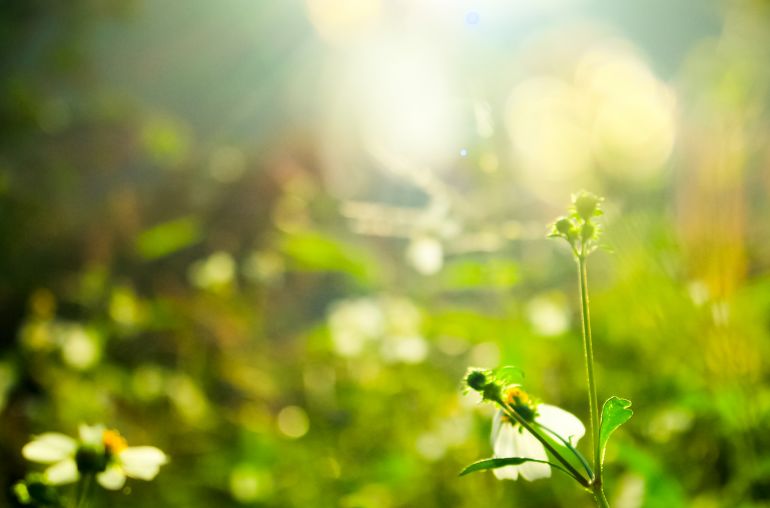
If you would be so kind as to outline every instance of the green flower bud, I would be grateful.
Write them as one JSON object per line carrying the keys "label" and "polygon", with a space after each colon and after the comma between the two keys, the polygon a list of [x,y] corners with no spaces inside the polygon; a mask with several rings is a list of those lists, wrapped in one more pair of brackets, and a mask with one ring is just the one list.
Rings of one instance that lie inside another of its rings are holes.
{"label": "green flower bud", "polygon": [[495,401],[501,401],[501,394],[502,390],[500,386],[495,382],[488,382],[483,388],[482,395],[484,400]]}
{"label": "green flower bud", "polygon": [[465,377],[465,384],[470,388],[480,393],[484,400],[495,401],[499,401],[501,394],[501,388],[493,373],[487,370],[473,368],[468,371]]}
{"label": "green flower bud", "polygon": [[569,218],[562,217],[552,224],[550,233],[547,235],[550,237],[559,237],[564,238],[571,243],[574,243],[577,238],[577,232],[573,223]]}
{"label": "green flower bud", "polygon": [[32,501],[27,485],[23,482],[19,482],[13,485],[13,492],[20,504],[29,505]]}
{"label": "green flower bud", "polygon": [[78,470],[82,474],[93,474],[102,472],[106,469],[108,462],[108,457],[103,446],[87,445],[81,445],[76,452],[75,458]]}
{"label": "green flower bud", "polygon": [[554,223],[554,227],[556,231],[567,237],[569,236],[574,227],[571,221],[568,218],[564,217],[559,219]]}
{"label": "green flower bud", "polygon": [[596,232],[596,228],[591,222],[587,222],[582,226],[581,233],[581,237],[584,242],[594,238]]}
{"label": "green flower bud", "polygon": [[63,506],[62,502],[56,489],[45,482],[41,474],[33,473],[26,476],[26,480],[18,482],[13,486],[13,492],[19,502],[23,505],[31,505],[43,507],[59,507]]}
{"label": "green flower bud", "polygon": [[575,211],[579,217],[586,221],[588,221],[596,215],[600,214],[599,204],[603,200],[590,192],[582,191],[572,198],[573,200]]}
{"label": "green flower bud", "polygon": [[54,487],[40,482],[32,483],[27,486],[30,498],[37,504],[42,506],[57,507],[62,506],[58,493]]}
{"label": "green flower bud", "polygon": [[473,369],[468,372],[465,379],[467,386],[476,391],[482,392],[484,388],[488,383],[488,378],[487,374],[483,371],[478,369]]}

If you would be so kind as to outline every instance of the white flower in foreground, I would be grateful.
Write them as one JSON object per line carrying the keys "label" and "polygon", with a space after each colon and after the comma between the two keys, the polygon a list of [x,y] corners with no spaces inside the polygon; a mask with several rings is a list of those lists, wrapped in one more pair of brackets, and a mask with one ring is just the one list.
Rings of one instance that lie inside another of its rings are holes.
{"label": "white flower in foreground", "polygon": [[[539,425],[551,432],[555,433],[575,446],[580,438],[585,435],[585,428],[578,418],[566,411],[548,404],[535,404],[519,386],[511,386],[504,391],[504,399],[525,421]],[[511,420],[502,411],[498,411],[494,418],[492,434],[492,444],[495,458],[519,457],[547,461],[548,457],[544,447],[533,435],[516,422]],[[493,470],[498,479],[516,480],[519,475],[529,481],[550,477],[551,469],[548,464],[533,462],[526,462],[520,465],[502,467]]]}
{"label": "white flower in foreground", "polygon": [[22,455],[29,461],[50,465],[44,472],[45,482],[56,485],[76,482],[82,474],[95,474],[98,483],[106,489],[117,490],[123,487],[127,477],[145,480],[151,480],[158,474],[160,466],[168,462],[168,458],[160,449],[150,446],[128,447],[126,441],[117,431],[106,429],[102,426],[91,426],[81,425],[79,432],[79,440],[57,433],[47,433],[37,436],[22,448]]}

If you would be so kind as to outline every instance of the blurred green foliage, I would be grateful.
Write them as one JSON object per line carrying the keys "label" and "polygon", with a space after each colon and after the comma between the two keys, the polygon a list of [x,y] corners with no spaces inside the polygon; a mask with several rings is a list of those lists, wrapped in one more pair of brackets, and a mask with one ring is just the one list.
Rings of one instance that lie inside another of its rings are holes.
{"label": "blurred green foliage", "polygon": [[[153,483],[131,481],[123,493],[99,493],[98,506],[336,507],[361,508],[507,506],[590,506],[566,477],[532,483],[497,482],[490,473],[457,478],[463,466],[490,453],[491,414],[459,389],[467,366],[518,365],[529,391],[587,420],[575,269],[567,248],[545,239],[546,224],[577,185],[607,196],[606,245],[589,262],[599,395],[633,399],[636,416],[615,435],[608,452],[607,486],[613,507],[770,507],[770,362],[770,249],[768,153],[768,8],[759,1],[687,2],[698,27],[687,27],[690,13],[670,8],[682,31],[662,37],[642,25],[669,12],[657,2],[620,9],[614,2],[588,2],[587,13],[603,9],[621,25],[644,11],[626,30],[668,74],[676,96],[676,139],[670,159],[641,159],[643,177],[608,169],[629,147],[617,139],[583,172],[558,184],[522,170],[505,136],[467,134],[466,155],[425,177],[362,156],[341,180],[327,171],[320,100],[327,47],[306,2],[208,2],[7,0],[0,2],[0,454],[0,506],[13,506],[10,489],[29,469],[19,452],[31,435],[52,430],[74,435],[79,423],[104,423],[121,431],[131,445],[156,444],[172,458]],[[462,65],[489,100],[496,125],[503,123],[509,84],[551,61],[527,45],[533,30],[522,25],[470,45]],[[578,14],[545,14],[559,28]],[[499,70],[515,57],[515,72]],[[352,198],[346,185],[360,185]]]}

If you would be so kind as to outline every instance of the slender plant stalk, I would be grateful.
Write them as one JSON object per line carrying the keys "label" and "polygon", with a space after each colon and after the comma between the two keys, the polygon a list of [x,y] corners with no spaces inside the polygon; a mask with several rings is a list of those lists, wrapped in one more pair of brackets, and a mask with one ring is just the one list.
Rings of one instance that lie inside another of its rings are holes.
{"label": "slender plant stalk", "polygon": [[587,474],[590,481],[593,481],[594,477],[593,471],[592,471],[590,466],[584,456],[575,448],[572,445],[569,441],[561,436],[551,429],[545,426],[540,423],[536,423],[537,427],[538,427],[544,430],[554,438],[558,440],[577,457],[581,464],[584,468]]}
{"label": "slender plant stalk", "polygon": [[598,507],[603,508],[611,508],[606,498],[601,485],[594,485],[592,488],[592,492],[595,500]]}
{"label": "slender plant stalk", "polygon": [[77,495],[76,508],[86,508],[88,504],[88,500],[91,488],[91,483],[94,475],[88,474],[84,474],[78,484],[78,489]]}
{"label": "slender plant stalk", "polygon": [[587,377],[591,432],[592,436],[594,478],[592,482],[592,490],[598,506],[610,508],[602,489],[601,453],[600,448],[600,427],[599,406],[594,371],[594,360],[590,318],[586,261],[586,253],[584,248],[577,257],[581,298],[583,343]]}
{"label": "slender plant stalk", "polygon": [[[548,236],[552,238],[562,238],[568,242],[574,255],[578,270],[582,316],[582,333],[587,382],[594,473],[587,489],[592,493],[599,508],[610,508],[603,491],[601,460],[601,423],[594,368],[594,358],[590,319],[587,271],[587,256],[596,248],[601,228],[593,223],[593,218],[603,213],[600,206],[602,199],[588,192],[582,191],[572,197],[573,205],[567,216],[559,217],[551,226]],[[628,414],[623,415],[618,425],[629,418],[632,413],[628,410]],[[622,399],[617,399],[624,402],[626,411],[631,402]],[[584,467],[588,468],[584,462]]]}

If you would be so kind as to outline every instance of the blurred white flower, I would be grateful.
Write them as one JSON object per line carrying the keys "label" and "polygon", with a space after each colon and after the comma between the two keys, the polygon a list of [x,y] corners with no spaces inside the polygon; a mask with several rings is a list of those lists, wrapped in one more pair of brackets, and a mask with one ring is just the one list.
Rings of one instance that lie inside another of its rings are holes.
{"label": "blurred white flower", "polygon": [[361,298],[359,299],[346,300],[336,303],[332,308],[328,320],[335,351],[341,356],[352,357],[361,353],[366,342],[376,340],[382,335],[384,327],[384,318],[383,313],[377,301],[369,298]]}
{"label": "blurred white flower", "polygon": [[[522,418],[537,424],[567,440],[574,446],[585,433],[585,428],[578,418],[566,411],[551,405],[533,402],[519,386],[512,386],[505,391],[505,399]],[[544,447],[534,436],[519,424],[511,420],[502,411],[498,411],[493,419],[492,441],[495,458],[519,457],[547,461],[548,457]],[[515,480],[520,476],[529,481],[551,477],[551,468],[547,463],[527,462],[520,465],[500,467],[494,470],[494,475],[499,479]]]}
{"label": "blurred white flower", "polygon": [[66,364],[77,370],[86,370],[95,366],[98,362],[102,354],[99,336],[93,329],[89,329],[75,323],[71,324],[63,324],[59,327],[58,334],[58,339],[61,344],[61,355]]}
{"label": "blurred white flower", "polygon": [[409,299],[389,296],[382,296],[377,298],[363,298],[343,300],[332,305],[328,317],[328,324],[334,350],[339,355],[345,357],[356,357],[362,355],[370,343],[378,345],[381,358],[387,362],[398,362],[415,364],[423,362],[429,353],[429,346],[421,331],[423,319],[420,309]]}
{"label": "blurred white flower", "polygon": [[115,490],[122,488],[127,477],[151,481],[158,473],[160,466],[168,462],[168,458],[160,449],[150,446],[128,447],[126,441],[117,431],[106,429],[101,425],[91,426],[81,425],[79,431],[79,440],[60,433],[45,433],[35,437],[23,447],[22,454],[27,460],[49,465],[44,474],[45,481],[54,485],[72,483],[78,480],[82,474],[90,473],[95,475],[99,484],[106,489]]}
{"label": "blurred white flower", "polygon": [[386,361],[396,361],[411,364],[418,364],[425,360],[428,354],[429,350],[427,342],[422,336],[415,335],[409,336],[389,336],[384,339],[383,346],[381,350],[381,354]]}
{"label": "blurred white flower", "polygon": [[438,239],[427,236],[413,238],[410,242],[406,251],[406,258],[415,270],[422,275],[432,275],[437,273],[442,269],[444,262],[444,250],[442,244]]}
{"label": "blurred white flower", "polygon": [[564,295],[557,293],[539,295],[528,303],[526,310],[528,318],[533,328],[539,335],[546,336],[554,336],[562,334],[568,330],[570,323],[568,311]]}

